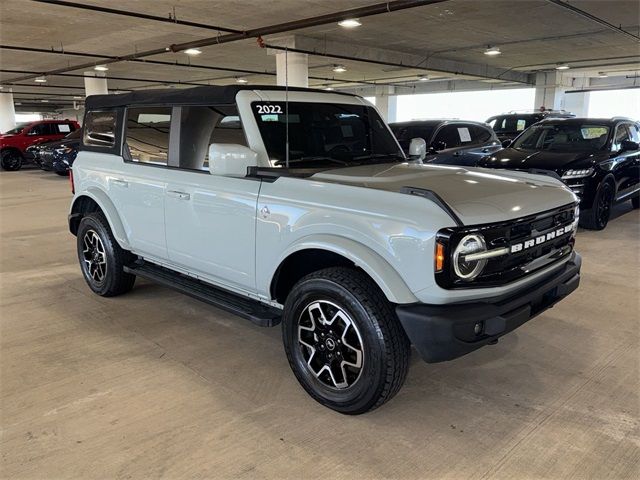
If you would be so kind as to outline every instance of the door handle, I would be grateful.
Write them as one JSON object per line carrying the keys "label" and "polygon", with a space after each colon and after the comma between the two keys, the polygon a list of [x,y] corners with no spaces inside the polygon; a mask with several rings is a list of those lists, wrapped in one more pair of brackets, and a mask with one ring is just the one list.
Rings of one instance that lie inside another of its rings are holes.
{"label": "door handle", "polygon": [[166,194],[170,197],[179,199],[184,200],[189,200],[190,198],[190,194],[185,192],[172,190],[168,190]]}
{"label": "door handle", "polygon": [[114,178],[109,180],[111,181],[110,182],[115,185],[126,188],[128,187],[128,182],[122,179],[118,179]]}

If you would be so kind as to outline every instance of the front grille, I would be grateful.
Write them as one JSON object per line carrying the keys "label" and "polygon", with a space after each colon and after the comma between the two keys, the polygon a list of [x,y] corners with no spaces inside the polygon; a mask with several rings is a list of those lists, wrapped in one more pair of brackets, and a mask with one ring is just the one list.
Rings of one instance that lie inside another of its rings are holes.
{"label": "front grille", "polygon": [[[571,204],[550,211],[502,223],[446,229],[438,233],[438,241],[446,244],[448,253],[445,257],[445,264],[442,272],[436,274],[437,283],[446,288],[465,288],[499,286],[521,278],[563,258],[573,250],[573,233],[569,231],[555,237],[555,233],[564,227],[572,225],[575,219],[575,205]],[[481,233],[485,239],[488,250],[507,247],[510,253],[489,259],[481,274],[470,283],[455,277],[451,263],[451,254],[462,237],[471,233]],[[530,245],[531,241],[545,235],[545,240],[538,244]],[[547,239],[547,234],[554,237]],[[519,244],[521,249],[517,250]]]}

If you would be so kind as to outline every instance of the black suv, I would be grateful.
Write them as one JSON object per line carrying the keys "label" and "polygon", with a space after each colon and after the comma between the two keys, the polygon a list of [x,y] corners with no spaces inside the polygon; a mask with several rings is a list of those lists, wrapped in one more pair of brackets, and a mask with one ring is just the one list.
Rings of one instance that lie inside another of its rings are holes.
{"label": "black suv", "polygon": [[617,117],[610,119],[575,118],[563,119],[548,119],[535,124],[524,132],[507,148],[481,160],[479,166],[487,167],[526,170],[536,173],[548,173],[562,179],[581,200],[580,222],[582,227],[598,230],[605,228],[609,219],[611,207],[614,203],[631,200],[634,208],[638,208],[640,200],[640,123],[626,118]]}
{"label": "black suv", "polygon": [[416,120],[407,122],[393,123],[389,125],[404,152],[408,155],[410,143],[413,138],[421,138],[425,140],[428,149],[427,156],[423,161],[430,163],[475,166],[482,157],[495,152],[502,148],[499,140],[488,125],[478,122],[458,120]]}
{"label": "black suv", "polygon": [[490,117],[486,121],[492,128],[501,142],[503,142],[514,139],[526,129],[536,123],[547,118],[570,118],[575,117],[575,114],[561,110],[537,110],[539,111],[518,112],[514,111],[504,114]]}

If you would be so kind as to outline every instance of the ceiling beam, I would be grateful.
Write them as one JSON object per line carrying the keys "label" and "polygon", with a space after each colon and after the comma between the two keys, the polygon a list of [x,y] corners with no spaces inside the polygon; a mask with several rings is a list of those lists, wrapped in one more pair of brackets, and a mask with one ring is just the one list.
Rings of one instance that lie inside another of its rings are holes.
{"label": "ceiling beam", "polygon": [[640,42],[640,37],[634,34],[612,24],[598,17],[576,7],[562,0],[546,0],[555,5],[568,10],[582,17],[597,23],[609,29],[632,39],[636,43]]}
{"label": "ceiling beam", "polygon": [[91,11],[122,16],[132,17],[138,19],[167,23],[176,25],[214,30],[227,33],[241,33],[241,30],[227,28],[214,25],[200,23],[182,20],[178,20],[175,14],[175,8],[173,16],[165,17],[123,10],[114,9],[110,8],[92,5],[88,5],[74,2],[57,0],[30,0],[34,2]]}
{"label": "ceiling beam", "polygon": [[[177,52],[192,48],[197,48],[227,43],[274,34],[285,33],[295,30],[334,23],[349,18],[360,18],[414,8],[444,2],[449,0],[395,0],[376,4],[293,21],[256,28],[239,33],[230,33],[179,44],[173,44],[163,48],[158,48],[140,52],[135,52],[101,62],[107,64],[133,60],[163,54],[169,52]],[[93,68],[96,63],[91,62],[83,64],[56,69],[40,73],[44,75],[50,75],[84,69]],[[33,79],[34,75],[11,79],[15,82]]]}

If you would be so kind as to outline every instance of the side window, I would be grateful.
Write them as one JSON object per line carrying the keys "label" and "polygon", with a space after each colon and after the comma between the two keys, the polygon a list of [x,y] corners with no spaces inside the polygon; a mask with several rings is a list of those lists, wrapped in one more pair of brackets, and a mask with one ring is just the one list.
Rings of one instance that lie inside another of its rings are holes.
{"label": "side window", "polygon": [[488,129],[480,126],[475,125],[471,127],[473,142],[478,144],[482,144],[487,142],[491,140],[492,136],[492,132]]}
{"label": "side window", "polygon": [[637,143],[640,143],[640,130],[637,124],[628,124],[628,126],[630,133],[631,140]]}
{"label": "side window", "polygon": [[211,144],[233,144],[247,146],[246,137],[236,108],[227,106],[222,107],[210,106],[181,106],[179,153],[179,168],[193,170],[209,170],[209,148]]}
{"label": "side window", "polygon": [[171,121],[171,107],[144,107],[140,108],[131,108],[127,110],[125,139],[125,154],[131,161],[163,165],[168,165],[169,142]]}
{"label": "side window", "polygon": [[54,124],[55,132],[57,134],[62,134],[66,135],[74,130],[74,128],[72,124],[62,123],[59,124]]}
{"label": "side window", "polygon": [[30,130],[29,129],[28,135],[35,136],[40,136],[49,135],[49,133],[48,124],[44,123],[33,126]]}
{"label": "side window", "polygon": [[626,125],[624,124],[619,124],[616,128],[613,142],[612,147],[612,151],[616,152],[620,150],[622,142],[626,140],[631,140],[630,135]]}
{"label": "side window", "polygon": [[441,150],[458,147],[461,145],[461,135],[465,136],[469,133],[467,128],[463,129],[467,132],[462,134],[458,130],[458,125],[447,125],[440,129],[434,140],[433,145],[436,150]]}
{"label": "side window", "polygon": [[116,119],[116,113],[112,111],[89,111],[85,116],[83,135],[83,144],[87,146],[110,148],[114,147],[115,143]]}

